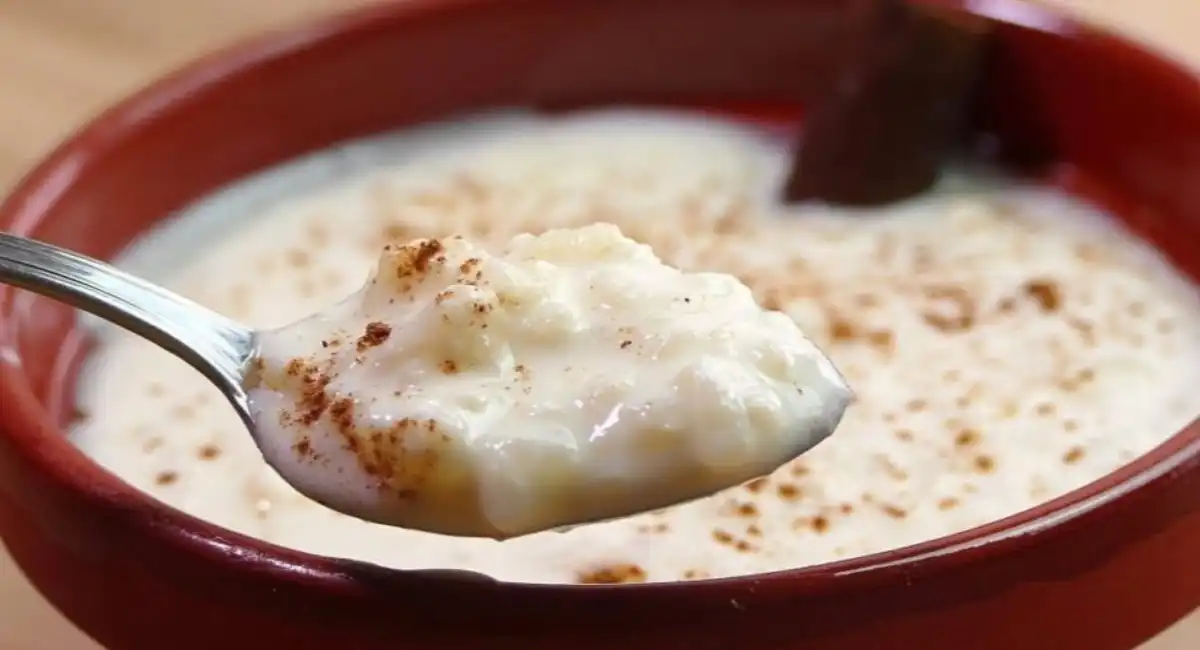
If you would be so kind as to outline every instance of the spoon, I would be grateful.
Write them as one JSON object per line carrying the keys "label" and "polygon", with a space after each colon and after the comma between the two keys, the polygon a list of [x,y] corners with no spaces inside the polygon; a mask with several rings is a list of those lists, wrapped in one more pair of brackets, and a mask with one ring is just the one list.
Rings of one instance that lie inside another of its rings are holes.
{"label": "spoon", "polygon": [[[359,293],[330,309],[277,330],[254,330],[163,288],[97,260],[36,240],[0,233],[0,281],[84,310],[154,343],[200,371],[230,402],[268,464],[299,492],[338,511],[378,523],[453,535],[501,538],[634,514],[703,496],[771,472],[831,434],[852,396],[832,365],[783,314],[763,311],[733,276],[686,274],[663,264],[646,248],[605,224],[524,237],[517,256],[494,256],[458,238],[386,247],[378,272]],[[377,335],[368,346],[332,342],[328,327],[349,321]],[[550,344],[532,332],[566,313],[594,314],[581,331],[577,321],[549,334]],[[632,300],[625,322],[650,323],[638,334],[612,324],[613,304]],[[314,385],[324,402],[300,426],[296,410]],[[457,352],[463,370],[428,370]],[[560,291],[548,297],[510,292],[550,286]],[[529,285],[503,285],[513,277],[535,277]],[[380,309],[391,315],[396,329],[377,320]],[[378,394],[396,411],[378,413]],[[537,256],[543,254],[573,262],[554,265]],[[565,380],[574,362],[582,368]]]}
{"label": "spoon", "polygon": [[46,243],[6,233],[0,233],[0,282],[36,293],[90,313],[149,341],[178,357],[205,375],[229,401],[245,425],[253,432],[255,427],[243,381],[247,368],[255,357],[258,341],[256,331],[157,285],[87,256]]}

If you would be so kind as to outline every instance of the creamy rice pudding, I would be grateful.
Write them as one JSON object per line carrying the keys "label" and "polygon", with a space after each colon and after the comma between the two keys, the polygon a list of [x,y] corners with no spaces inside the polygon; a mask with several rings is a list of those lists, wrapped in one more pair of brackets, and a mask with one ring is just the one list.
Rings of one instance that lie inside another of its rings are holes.
{"label": "creamy rice pudding", "polygon": [[[115,333],[98,352],[83,380],[81,406],[89,416],[73,434],[83,450],[134,485],[196,516],[285,546],[405,568],[456,567],[522,581],[583,583],[680,580],[777,570],[885,550],[959,531],[1031,507],[1105,474],[1164,441],[1199,412],[1200,306],[1193,285],[1101,213],[1047,190],[995,181],[950,179],[932,196],[870,213],[811,206],[781,207],[772,202],[787,166],[786,142],[750,127],[669,113],[612,112],[563,118],[513,118],[436,128],[327,154],[308,170],[389,164],[278,205],[266,197],[287,183],[279,177],[217,199],[198,210],[227,220],[254,213],[260,216],[204,246],[190,217],[152,237],[128,259],[132,268],[236,319],[261,327],[280,326],[330,304],[360,286],[388,241],[459,234],[497,247],[517,233],[610,221],[682,270],[731,272],[750,287],[762,306],[787,312],[831,356],[857,393],[836,435],[770,476],[701,500],[639,516],[505,541],[455,538],[372,525],[333,512],[296,493],[269,470],[230,409],[198,373],[148,343]],[[180,267],[168,266],[183,245],[199,251]],[[289,187],[316,185],[297,174]]]}
{"label": "creamy rice pudding", "polygon": [[268,463],[303,494],[346,514],[403,528],[450,534],[501,538],[648,511],[705,496],[774,471],[832,433],[852,396],[833,366],[785,313],[761,309],[747,285],[724,273],[685,273],[661,262],[649,247],[626,237],[611,223],[517,235],[496,254],[457,235],[386,245],[378,267],[360,291],[301,321],[259,334],[259,352],[246,383],[257,443]]}

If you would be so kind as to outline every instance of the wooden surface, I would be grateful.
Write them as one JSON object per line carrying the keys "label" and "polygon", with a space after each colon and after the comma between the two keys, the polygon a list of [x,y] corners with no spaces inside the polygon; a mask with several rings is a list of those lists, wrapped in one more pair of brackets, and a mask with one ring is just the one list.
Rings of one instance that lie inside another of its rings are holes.
{"label": "wooden surface", "polygon": [[[101,108],[158,75],[209,49],[263,30],[283,26],[344,7],[364,4],[374,0],[0,0],[0,190],[8,187],[40,155]],[[1122,30],[1170,52],[1200,69],[1200,0],[1042,0],[1047,4],[1064,6]],[[0,552],[0,648],[7,650],[93,650],[97,646],[72,628],[35,594],[4,555]],[[1195,650],[1200,647],[1200,612],[1143,649],[1148,650]],[[1181,571],[1200,570],[1200,559],[1195,567],[1180,567]],[[985,5],[990,0],[972,0]]]}

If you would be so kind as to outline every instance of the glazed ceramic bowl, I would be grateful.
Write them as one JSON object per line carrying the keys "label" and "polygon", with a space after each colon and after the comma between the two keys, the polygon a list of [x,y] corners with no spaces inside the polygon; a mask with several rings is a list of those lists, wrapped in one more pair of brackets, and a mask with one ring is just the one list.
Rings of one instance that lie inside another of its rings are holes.
{"label": "glazed ceramic bowl", "polygon": [[[1127,650],[1200,605],[1200,574],[1193,565],[1200,542],[1200,427],[1190,427],[1130,466],[1039,508],[955,536],[850,561],[745,578],[654,585],[560,586],[509,584],[462,572],[404,572],[290,551],[229,532],[174,510],[124,484],[79,453],[61,433],[70,418],[71,378],[88,346],[71,309],[5,288],[0,289],[0,535],[32,582],[76,624],[110,649],[307,648],[494,650],[730,649]],[[311,25],[210,57],[127,100],[74,136],[31,173],[0,208],[0,227],[108,258],[171,212],[242,176],[335,142],[469,110],[513,104],[553,106],[662,101],[727,107],[796,105],[811,97],[847,28],[844,0],[410,0]],[[1132,44],[1020,2],[974,0],[970,8],[997,20],[997,45],[975,128],[1001,158],[1108,205],[1155,242],[1186,271],[1200,278],[1200,85],[1180,68]]]}

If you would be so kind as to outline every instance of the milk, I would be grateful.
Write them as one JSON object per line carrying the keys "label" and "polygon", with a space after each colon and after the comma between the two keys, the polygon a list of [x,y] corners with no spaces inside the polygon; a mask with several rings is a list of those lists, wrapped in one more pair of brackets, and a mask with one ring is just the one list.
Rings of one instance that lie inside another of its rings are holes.
{"label": "milk", "polygon": [[1191,283],[1104,214],[1048,190],[999,181],[951,179],[930,196],[878,211],[850,211],[811,205],[783,208],[772,201],[788,163],[786,145],[749,126],[663,112],[606,112],[553,119],[508,114],[424,129],[328,152],[244,183],[191,209],[132,249],[122,264],[233,318],[261,328],[283,325],[334,302],[363,284],[381,247],[390,240],[456,234],[498,244],[521,232],[612,221],[676,267],[732,273],[752,288],[762,305],[786,311],[831,357],[858,394],[835,436],[772,476],[695,502],[635,517],[504,541],[452,538],[367,524],[330,511],[297,494],[268,469],[232,411],[198,373],[146,342],[104,330],[104,341],[82,378],[81,407],[89,416],[71,435],[83,451],[137,487],[198,517],[284,546],[403,568],[468,568],[508,580],[575,583],[687,580],[781,570],[886,550],[952,533],[1021,511],[1097,479],[1164,441],[1200,413],[1200,302]]}

